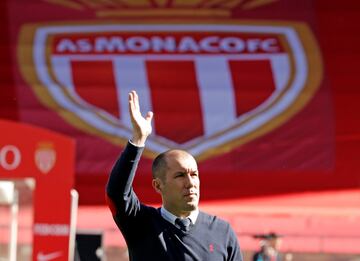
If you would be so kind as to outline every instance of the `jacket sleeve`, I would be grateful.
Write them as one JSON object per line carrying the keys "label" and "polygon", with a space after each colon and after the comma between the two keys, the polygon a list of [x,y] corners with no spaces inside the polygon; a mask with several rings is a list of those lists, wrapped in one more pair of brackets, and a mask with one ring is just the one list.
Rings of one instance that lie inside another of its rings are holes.
{"label": "jacket sleeve", "polygon": [[140,203],[133,189],[132,185],[133,181],[140,158],[145,147],[137,147],[128,142],[128,143],[124,150],[114,165],[109,177],[108,182],[106,186],[106,200],[111,210],[113,217],[117,219],[124,217],[129,217],[134,216],[134,218],[140,209]]}

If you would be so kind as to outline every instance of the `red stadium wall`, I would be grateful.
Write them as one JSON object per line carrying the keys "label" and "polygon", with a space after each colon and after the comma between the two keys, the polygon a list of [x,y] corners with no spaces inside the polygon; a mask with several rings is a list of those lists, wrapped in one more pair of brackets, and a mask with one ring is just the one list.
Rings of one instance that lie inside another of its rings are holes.
{"label": "red stadium wall", "polygon": [[[280,0],[256,7],[255,1],[246,1],[230,7],[221,2],[212,6],[204,1],[197,6],[182,6],[182,16],[175,12],[180,8],[170,0],[166,10],[174,13],[173,18],[167,16],[155,17],[145,12],[159,7],[154,4],[137,11],[137,16],[110,16],[111,12],[103,6],[94,7],[84,6],[75,1],[68,5],[58,5],[42,0],[24,2],[14,0],[1,2],[1,32],[1,76],[0,117],[33,124],[61,132],[76,138],[77,144],[76,187],[80,194],[80,204],[102,204],[104,187],[109,170],[125,143],[128,132],[119,101],[127,93],[116,96],[113,86],[122,81],[121,73],[114,75],[109,62],[89,62],[73,61],[69,67],[74,75],[70,78],[58,77],[59,71],[51,66],[50,59],[65,57],[66,53],[56,53],[56,46],[63,39],[85,38],[83,32],[70,33],[66,31],[44,38],[50,78],[59,86],[64,85],[60,80],[71,79],[77,95],[90,106],[86,107],[106,123],[113,122],[114,131],[106,132],[83,120],[76,113],[61,106],[40,78],[34,61],[35,31],[47,27],[96,26],[114,23],[121,26],[139,24],[140,32],[127,32],[128,36],[139,34],[145,38],[152,33],[144,29],[144,23],[169,26],[162,34],[171,35],[171,29],[178,25],[186,25],[183,35],[190,34],[194,39],[217,35],[212,31],[205,33],[192,31],[196,26],[223,25],[218,37],[238,37],[244,39],[263,40],[264,48],[249,47],[241,53],[248,60],[227,60],[228,71],[222,69],[223,84],[233,88],[233,94],[221,87],[216,103],[209,98],[209,106],[204,106],[204,99],[210,92],[199,93],[198,88],[202,84],[207,87],[211,74],[215,74],[208,62],[204,64],[190,60],[162,63],[146,62],[147,83],[151,86],[151,100],[155,114],[156,134],[151,140],[146,154],[139,167],[139,172],[135,184],[140,197],[149,201],[159,201],[150,184],[150,166],[152,157],[162,149],[175,145],[188,149],[197,156],[202,177],[202,199],[231,198],[313,190],[356,188],[360,185],[359,166],[356,161],[359,150],[359,93],[356,88],[359,84],[357,61],[359,54],[357,50],[359,26],[357,21],[360,10],[360,4],[356,1],[348,1],[342,4],[332,1],[303,1],[299,2]],[[296,79],[303,80],[301,92],[285,111],[270,119],[246,135],[238,134],[254,119],[260,119],[274,108],[263,103],[274,94],[277,98],[273,105],[281,104],[281,97],[291,93]],[[222,53],[194,53],[188,51],[187,55],[198,58],[208,55],[224,57]],[[291,43],[283,28],[291,29],[297,36],[298,42]],[[286,79],[289,83],[280,96],[276,96],[274,90],[281,87],[281,79]],[[100,31],[87,36],[90,40],[98,36],[119,35],[113,32],[104,33]],[[275,65],[270,58],[276,56],[279,62],[285,56],[285,67]],[[120,13],[130,14],[133,7],[123,5]],[[229,107],[228,97],[235,97],[234,108]],[[304,65],[297,65],[298,57],[305,57]],[[236,34],[230,30],[226,26],[241,28]],[[230,110],[236,115],[233,119],[227,115]],[[74,46],[64,45],[69,53]],[[192,8],[201,8],[190,16]],[[246,25],[251,26],[251,30],[245,33]],[[78,48],[73,55],[82,55]],[[203,72],[204,77],[199,77],[199,72]],[[302,69],[306,71],[305,75],[300,73]],[[126,90],[121,85],[120,92]],[[156,55],[166,54],[146,53]]]}

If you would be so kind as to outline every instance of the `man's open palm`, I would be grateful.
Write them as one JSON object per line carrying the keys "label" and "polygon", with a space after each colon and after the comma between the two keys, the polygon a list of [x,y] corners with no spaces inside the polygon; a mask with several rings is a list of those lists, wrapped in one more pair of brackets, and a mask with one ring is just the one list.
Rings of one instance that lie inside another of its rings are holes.
{"label": "man's open palm", "polygon": [[144,118],[141,114],[138,95],[137,95],[136,91],[131,91],[129,94],[129,111],[131,120],[133,127],[133,133],[132,142],[136,145],[144,145],[147,137],[151,134],[152,130],[151,121],[153,117],[153,113],[151,111],[147,112],[147,114]]}

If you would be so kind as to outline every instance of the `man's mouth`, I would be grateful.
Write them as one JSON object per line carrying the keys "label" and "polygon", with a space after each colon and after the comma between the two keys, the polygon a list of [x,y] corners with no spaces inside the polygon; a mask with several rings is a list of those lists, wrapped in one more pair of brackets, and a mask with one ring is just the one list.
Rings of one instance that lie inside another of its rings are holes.
{"label": "man's mouth", "polygon": [[193,197],[197,196],[197,193],[195,192],[190,192],[183,195],[186,197]]}

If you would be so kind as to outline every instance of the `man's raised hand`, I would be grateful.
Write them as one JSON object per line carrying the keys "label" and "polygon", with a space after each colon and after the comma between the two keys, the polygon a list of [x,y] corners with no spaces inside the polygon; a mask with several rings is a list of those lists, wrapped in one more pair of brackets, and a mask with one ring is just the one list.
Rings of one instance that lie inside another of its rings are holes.
{"label": "man's raised hand", "polygon": [[133,128],[133,136],[131,140],[134,145],[140,146],[144,146],[146,140],[149,135],[151,134],[152,130],[151,121],[153,117],[153,112],[149,111],[145,117],[144,118],[141,114],[138,95],[137,94],[134,90],[129,93],[129,111],[132,124]]}

